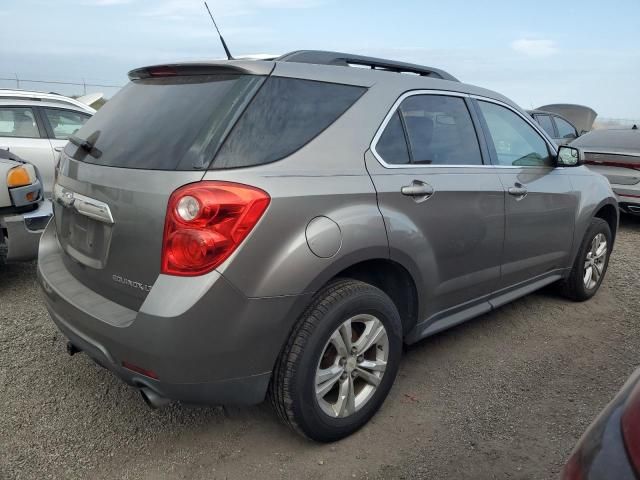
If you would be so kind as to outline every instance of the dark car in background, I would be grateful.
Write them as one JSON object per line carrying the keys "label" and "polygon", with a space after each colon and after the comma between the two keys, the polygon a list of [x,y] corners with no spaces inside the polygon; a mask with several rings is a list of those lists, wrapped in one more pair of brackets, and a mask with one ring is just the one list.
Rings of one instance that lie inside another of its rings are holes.
{"label": "dark car in background", "polygon": [[529,113],[535,121],[536,120],[554,141],[557,145],[565,145],[576,139],[579,135],[577,128],[567,119],[558,114],[542,110],[530,110],[526,113]]}
{"label": "dark car in background", "polygon": [[562,480],[636,480],[640,478],[640,368],[631,377],[612,401],[594,421],[579,441],[563,470]]}
{"label": "dark car in background", "polygon": [[640,131],[636,128],[628,128],[626,129],[595,130],[586,134],[571,142],[571,146],[579,149],[584,162],[591,169],[607,177],[618,200],[620,208],[625,212],[640,215]]}

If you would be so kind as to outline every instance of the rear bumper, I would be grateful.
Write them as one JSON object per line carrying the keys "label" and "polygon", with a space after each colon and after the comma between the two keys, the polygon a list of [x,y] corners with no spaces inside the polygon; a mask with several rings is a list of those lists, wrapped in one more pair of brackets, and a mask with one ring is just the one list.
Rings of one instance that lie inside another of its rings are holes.
{"label": "rear bumper", "polygon": [[629,186],[627,185],[618,185],[612,184],[612,187],[616,196],[620,209],[628,213],[640,215],[640,185]]}
{"label": "rear bumper", "polygon": [[6,246],[6,261],[28,261],[37,258],[39,240],[42,233],[52,216],[52,207],[49,200],[44,200],[35,211],[22,214],[4,217],[1,222],[7,231]]}
{"label": "rear bumper", "polygon": [[[147,387],[163,397],[188,403],[209,404],[256,404],[264,399],[274,364],[296,318],[306,302],[305,296],[294,296],[267,298],[247,298],[218,273],[212,272],[204,280],[210,283],[189,308],[176,310],[172,305],[181,293],[180,282],[189,280],[159,276],[147,300],[163,298],[165,307],[143,305],[139,312],[129,310],[93,292],[72,276],[65,267],[53,228],[48,228],[42,237],[38,262],[38,276],[51,317],[62,333],[76,346],[127,383],[139,387]],[[123,367],[123,361],[154,373],[158,379],[151,378]]]}

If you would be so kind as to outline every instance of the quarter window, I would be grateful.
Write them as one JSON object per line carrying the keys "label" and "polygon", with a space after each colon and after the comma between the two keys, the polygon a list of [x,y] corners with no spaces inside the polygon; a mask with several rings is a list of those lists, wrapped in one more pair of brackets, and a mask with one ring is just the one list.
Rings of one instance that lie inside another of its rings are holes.
{"label": "quarter window", "polygon": [[32,109],[27,107],[0,107],[0,137],[40,138],[39,132]]}
{"label": "quarter window", "polygon": [[291,78],[269,77],[236,124],[210,167],[214,169],[245,167],[273,162],[289,156],[304,146],[330,126],[359,99],[366,89],[362,87]]}
{"label": "quarter window", "polygon": [[377,153],[389,164],[407,163],[406,152],[406,144],[408,140],[410,162],[414,164],[427,165],[482,165],[482,158],[476,133],[468,110],[463,98],[440,95],[414,95],[404,100],[390,121],[376,146]]}
{"label": "quarter window", "polygon": [[384,131],[376,147],[376,151],[388,164],[406,164],[410,163],[410,159],[404,131],[401,121],[399,111],[396,111]]}
{"label": "quarter window", "polygon": [[44,112],[56,139],[66,139],[77,132],[84,124],[88,120],[89,116],[81,113],[68,110],[45,108]]}
{"label": "quarter window", "polygon": [[555,120],[559,135],[560,138],[566,139],[570,139],[577,138],[577,133],[575,129],[571,124],[559,117],[555,117]]}
{"label": "quarter window", "polygon": [[532,126],[515,113],[504,107],[489,102],[479,101],[478,103],[487,125],[499,165],[516,166],[552,166],[553,162],[545,141],[535,130]]}

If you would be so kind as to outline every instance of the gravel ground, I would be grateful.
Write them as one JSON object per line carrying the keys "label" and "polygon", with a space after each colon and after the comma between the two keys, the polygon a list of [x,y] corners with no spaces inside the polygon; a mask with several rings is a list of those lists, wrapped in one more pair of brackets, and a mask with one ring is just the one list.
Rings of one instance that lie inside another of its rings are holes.
{"label": "gravel ground", "polygon": [[34,264],[5,266],[0,271],[0,479],[88,478],[154,479],[207,478],[367,478],[554,479],[580,434],[640,362],[640,315],[638,307],[640,220],[623,217],[621,229],[605,282],[597,297],[584,304],[569,303],[549,288],[416,345],[407,350],[398,379],[387,402],[369,425],[355,435],[334,445],[318,445],[301,439],[280,425],[267,405],[250,408],[196,408],[177,405],[158,411],[148,410],[137,393],[80,354],[70,359],[64,351],[64,341],[48,318],[38,293]]}

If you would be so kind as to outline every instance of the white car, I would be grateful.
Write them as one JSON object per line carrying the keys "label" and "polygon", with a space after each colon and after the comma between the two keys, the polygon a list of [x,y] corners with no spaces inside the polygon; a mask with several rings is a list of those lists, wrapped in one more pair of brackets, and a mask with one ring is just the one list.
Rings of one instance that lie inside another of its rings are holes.
{"label": "white car", "polygon": [[54,178],[55,165],[59,154],[67,142],[68,137],[77,131],[96,111],[81,101],[57,94],[20,90],[0,89],[0,149],[8,150],[36,166],[42,178],[45,196],[51,197]]}
{"label": "white car", "polygon": [[11,152],[0,149],[0,265],[6,262],[34,260],[37,256],[39,239],[41,234],[52,216],[52,206],[49,200],[44,199],[41,178],[36,168]]}

